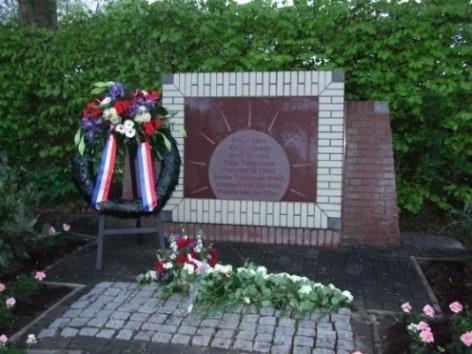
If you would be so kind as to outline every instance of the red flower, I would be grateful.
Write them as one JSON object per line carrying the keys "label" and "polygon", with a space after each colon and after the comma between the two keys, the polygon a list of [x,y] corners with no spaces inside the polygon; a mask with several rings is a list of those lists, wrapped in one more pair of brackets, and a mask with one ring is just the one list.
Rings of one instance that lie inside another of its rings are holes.
{"label": "red flower", "polygon": [[146,135],[151,136],[152,136],[155,130],[155,129],[152,123],[151,122],[147,122],[143,124],[143,128]]}
{"label": "red flower", "polygon": [[188,245],[191,241],[189,238],[180,238],[176,243],[178,247],[178,249],[181,249],[187,247]]}
{"label": "red flower", "polygon": [[160,96],[159,92],[157,91],[152,91],[144,97],[146,98],[144,99],[151,101],[158,100]]}
{"label": "red flower", "polygon": [[153,127],[154,125],[155,130],[159,130],[162,126],[162,122],[161,119],[157,118],[159,119],[157,119],[153,121],[152,120]]}
{"label": "red flower", "polygon": [[102,114],[102,110],[92,101],[89,101],[87,104],[86,108],[83,112],[83,118],[96,118]]}
{"label": "red flower", "polygon": [[180,255],[176,257],[176,263],[179,265],[185,265],[183,264],[187,263],[187,257],[182,255]]}
{"label": "red flower", "polygon": [[216,249],[214,248],[210,248],[208,251],[212,258],[216,258],[216,259],[218,258],[218,254]]}
{"label": "red flower", "polygon": [[200,259],[200,253],[196,252],[197,251],[192,251],[190,254],[193,259],[201,260]]}
{"label": "red flower", "polygon": [[156,260],[154,264],[155,268],[156,271],[160,273],[164,271],[164,263],[161,261]]}
{"label": "red flower", "polygon": [[214,266],[218,263],[217,258],[212,257],[208,262],[208,264],[212,267],[216,267]]}
{"label": "red flower", "polygon": [[114,107],[119,115],[124,117],[128,116],[128,110],[131,104],[131,102],[127,100],[123,100],[121,101],[117,101],[114,106]]}

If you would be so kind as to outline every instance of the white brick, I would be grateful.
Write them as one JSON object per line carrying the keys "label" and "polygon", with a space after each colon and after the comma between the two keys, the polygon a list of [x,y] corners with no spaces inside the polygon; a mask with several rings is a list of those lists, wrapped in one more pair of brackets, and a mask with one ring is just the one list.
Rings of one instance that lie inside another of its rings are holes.
{"label": "white brick", "polygon": [[343,111],[344,105],[342,104],[332,104],[320,103],[320,110],[338,111]]}
{"label": "white brick", "polygon": [[331,116],[334,118],[340,118],[344,117],[344,111],[340,111],[342,110],[338,111],[332,111]]}
{"label": "white brick", "polygon": [[339,189],[321,189],[319,190],[318,191],[318,195],[321,196],[341,196],[341,190]]}
{"label": "white brick", "polygon": [[319,153],[330,153],[335,154],[341,152],[342,152],[342,148],[338,147],[334,147],[330,146],[331,147],[319,147],[318,150]]}
{"label": "white brick", "polygon": [[330,160],[335,161],[342,161],[343,157],[342,153],[342,149],[341,148],[341,153],[337,154],[334,153],[330,154]]}
{"label": "white brick", "polygon": [[337,168],[342,167],[342,161],[333,161],[329,160],[331,161],[319,161],[318,163],[318,167],[328,168],[329,167],[333,167]]}

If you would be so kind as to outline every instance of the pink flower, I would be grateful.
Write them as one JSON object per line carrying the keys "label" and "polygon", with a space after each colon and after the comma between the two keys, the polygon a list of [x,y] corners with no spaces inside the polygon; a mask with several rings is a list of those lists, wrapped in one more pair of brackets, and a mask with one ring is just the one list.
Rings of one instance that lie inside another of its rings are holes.
{"label": "pink flower", "polygon": [[430,330],[430,327],[428,323],[424,321],[420,321],[416,326],[417,329],[421,331]]}
{"label": "pink flower", "polygon": [[433,334],[430,329],[427,329],[420,332],[420,338],[422,342],[427,343],[432,343],[434,342],[434,338]]}
{"label": "pink flower", "polygon": [[6,286],[2,283],[0,283],[0,293],[4,291],[6,288]]}
{"label": "pink flower", "polygon": [[8,337],[4,334],[3,333],[0,337],[0,346],[5,346],[8,341]]}
{"label": "pink flower", "polygon": [[7,298],[5,302],[7,308],[11,308],[12,307],[16,304],[16,300],[12,297],[8,298]]}
{"label": "pink flower", "polygon": [[351,354],[363,354],[363,353],[359,351],[356,351]]}
{"label": "pink flower", "polygon": [[463,311],[463,306],[457,300],[449,305],[449,307],[452,312],[457,314]]}
{"label": "pink flower", "polygon": [[63,226],[63,230],[66,232],[70,231],[71,227],[69,224],[65,223],[61,226]]}
{"label": "pink flower", "polygon": [[48,230],[49,235],[55,235],[56,233],[56,229],[52,226],[50,226],[49,231]]}
{"label": "pink flower", "polygon": [[465,333],[460,337],[460,339],[467,347],[471,347],[472,345],[472,331],[469,331]]}
{"label": "pink flower", "polygon": [[412,307],[409,302],[405,302],[405,303],[401,305],[402,310],[406,313],[410,313],[410,312],[412,308]]}
{"label": "pink flower", "polygon": [[435,313],[435,311],[432,306],[431,306],[428,304],[423,307],[423,311],[426,316],[430,317],[434,317]]}
{"label": "pink flower", "polygon": [[46,279],[46,274],[45,272],[37,271],[35,274],[34,278],[39,281],[42,281],[45,277]]}

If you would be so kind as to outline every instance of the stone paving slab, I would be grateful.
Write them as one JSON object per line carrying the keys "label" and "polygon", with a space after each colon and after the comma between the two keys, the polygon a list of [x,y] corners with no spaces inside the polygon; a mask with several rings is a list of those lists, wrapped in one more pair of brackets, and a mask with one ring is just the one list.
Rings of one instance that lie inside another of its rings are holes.
{"label": "stone paving slab", "polygon": [[[157,285],[139,286],[135,283],[121,282],[100,282],[70,305],[69,309],[65,311],[38,334],[40,341],[68,340],[65,347],[72,349],[76,348],[89,349],[91,341],[103,344],[109,342],[151,344],[190,347],[195,349],[222,350],[238,352],[287,353],[351,353],[354,349],[354,338],[351,322],[352,315],[350,309],[341,309],[338,313],[326,314],[314,312],[302,320],[297,320],[286,314],[282,314],[270,308],[265,308],[258,311],[252,307],[239,307],[227,312],[203,318],[199,313],[187,313],[189,303],[186,297],[174,295],[165,301],[156,299]],[[101,352],[103,348],[95,346],[95,350]]]}

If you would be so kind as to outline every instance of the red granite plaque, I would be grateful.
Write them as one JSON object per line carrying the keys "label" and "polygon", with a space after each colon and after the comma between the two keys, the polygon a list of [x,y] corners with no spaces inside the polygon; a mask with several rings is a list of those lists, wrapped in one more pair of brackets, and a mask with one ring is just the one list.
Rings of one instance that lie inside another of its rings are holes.
{"label": "red granite plaque", "polygon": [[184,198],[277,201],[291,201],[314,202],[316,193],[316,174],[318,103],[317,97],[238,97],[206,98],[186,97],[185,102],[185,126],[187,133],[184,155]]}

